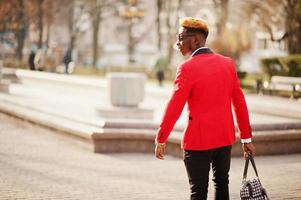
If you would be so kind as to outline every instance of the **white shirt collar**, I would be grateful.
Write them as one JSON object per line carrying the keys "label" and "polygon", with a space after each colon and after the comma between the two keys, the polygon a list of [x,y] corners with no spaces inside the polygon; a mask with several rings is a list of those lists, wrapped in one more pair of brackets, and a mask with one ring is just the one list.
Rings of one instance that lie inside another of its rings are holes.
{"label": "white shirt collar", "polygon": [[199,47],[201,48],[197,48],[191,55],[191,57],[195,55],[194,54],[199,50],[202,49],[207,49],[209,47]]}

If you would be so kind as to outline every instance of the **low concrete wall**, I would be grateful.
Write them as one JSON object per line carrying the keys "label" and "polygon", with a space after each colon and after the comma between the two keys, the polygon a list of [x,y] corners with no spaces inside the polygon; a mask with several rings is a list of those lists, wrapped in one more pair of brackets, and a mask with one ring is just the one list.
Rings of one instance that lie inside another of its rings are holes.
{"label": "low concrete wall", "polygon": [[[127,152],[154,153],[154,136],[155,132],[152,130],[133,129],[128,131],[124,130],[118,132],[118,129],[108,129],[102,133],[95,133],[92,135],[94,146],[94,151],[97,153],[109,153],[116,152],[114,153]],[[253,139],[256,146],[257,151],[257,155],[271,155],[280,154],[301,153],[301,129],[296,130],[268,131],[261,131],[253,133]],[[167,154],[172,155],[178,157],[182,157],[181,140],[181,136],[179,133],[175,133],[170,136],[168,141]],[[232,151],[232,156],[243,156],[242,147],[239,139],[237,136],[236,142],[233,146]]]}
{"label": "low concrete wall", "polygon": [[16,74],[17,69],[13,68],[3,68],[2,71],[2,75],[3,79],[7,79],[8,80],[12,83],[20,83],[20,80]]}
{"label": "low concrete wall", "polygon": [[295,129],[297,130],[292,129],[292,130],[269,131],[263,131],[256,133],[254,139],[254,143],[256,144],[257,150],[258,155],[268,155],[283,154],[300,153],[301,151],[301,129]]}

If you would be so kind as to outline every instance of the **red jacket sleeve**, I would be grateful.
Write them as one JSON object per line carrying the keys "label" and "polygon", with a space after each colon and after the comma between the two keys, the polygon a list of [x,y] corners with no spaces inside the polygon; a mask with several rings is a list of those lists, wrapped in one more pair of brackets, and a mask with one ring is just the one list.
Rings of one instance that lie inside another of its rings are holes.
{"label": "red jacket sleeve", "polygon": [[250,124],[249,120],[249,116],[247,107],[243,92],[242,91],[240,87],[240,83],[235,68],[235,66],[232,60],[231,60],[234,76],[234,83],[231,100],[232,100],[232,104],[238,127],[240,134],[240,138],[243,139],[251,138],[252,137]]}
{"label": "red jacket sleeve", "polygon": [[156,141],[159,143],[165,143],[176,122],[180,116],[182,112],[184,106],[188,98],[190,92],[191,86],[190,87],[191,83],[188,80],[188,76],[187,72],[184,66],[186,65],[181,65],[177,70],[177,74],[175,79],[174,82],[174,86],[173,93],[168,103],[164,113],[162,121],[160,125],[156,136]]}

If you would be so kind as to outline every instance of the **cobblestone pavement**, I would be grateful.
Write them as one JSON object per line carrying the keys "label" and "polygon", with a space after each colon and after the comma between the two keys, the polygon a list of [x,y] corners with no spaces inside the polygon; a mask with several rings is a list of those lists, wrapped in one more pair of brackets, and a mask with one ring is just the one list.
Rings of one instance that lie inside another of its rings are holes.
{"label": "cobblestone pavement", "polygon": [[[188,200],[189,188],[183,163],[179,158],[168,157],[163,161],[156,160],[153,155],[145,154],[95,154],[65,138],[52,132],[15,119],[0,113],[0,199],[26,199],[31,200],[52,199],[59,200],[63,199],[82,200],[176,200]],[[293,155],[256,157],[256,160],[261,180],[273,200],[296,199],[301,199],[301,154]],[[238,195],[243,167],[243,158],[233,158],[230,176],[230,185],[231,199],[238,199]],[[213,199],[212,183],[210,189],[209,199]]]}

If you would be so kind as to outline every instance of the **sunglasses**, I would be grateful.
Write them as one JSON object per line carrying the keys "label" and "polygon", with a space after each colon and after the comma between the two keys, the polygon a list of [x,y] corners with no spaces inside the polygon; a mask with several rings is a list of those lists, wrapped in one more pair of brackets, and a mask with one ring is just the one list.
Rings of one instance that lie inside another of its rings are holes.
{"label": "sunglasses", "polygon": [[178,41],[182,41],[186,38],[191,37],[196,35],[194,34],[181,34],[183,33],[177,35],[177,37]]}

